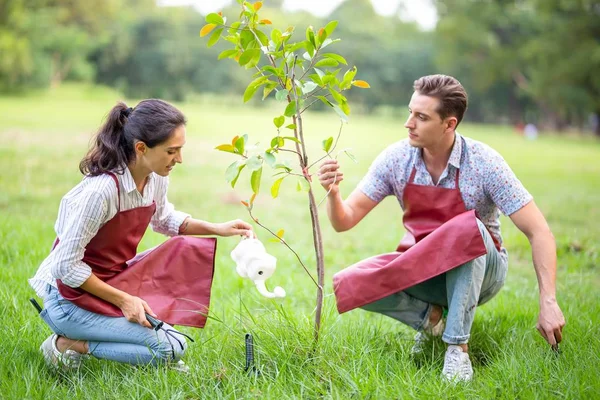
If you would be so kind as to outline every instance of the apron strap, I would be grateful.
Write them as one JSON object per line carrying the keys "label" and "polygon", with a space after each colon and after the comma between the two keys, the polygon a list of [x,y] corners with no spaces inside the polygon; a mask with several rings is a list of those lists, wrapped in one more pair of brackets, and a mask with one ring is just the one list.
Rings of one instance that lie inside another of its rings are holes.
{"label": "apron strap", "polygon": [[411,184],[413,183],[416,173],[416,168],[414,165],[410,176],[409,179],[408,183]]}
{"label": "apron strap", "polygon": [[116,185],[118,197],[118,208],[117,212],[120,212],[120,188],[118,180],[115,174],[111,172],[107,172],[113,179]]}
{"label": "apron strap", "polygon": [[459,176],[460,168],[456,168],[455,183],[455,188],[458,189],[459,189]]}

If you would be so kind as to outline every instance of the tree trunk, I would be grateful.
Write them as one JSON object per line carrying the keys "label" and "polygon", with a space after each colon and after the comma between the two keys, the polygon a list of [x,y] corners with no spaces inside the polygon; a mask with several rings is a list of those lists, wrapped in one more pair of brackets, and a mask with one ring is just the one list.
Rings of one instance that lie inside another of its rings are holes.
{"label": "tree trunk", "polygon": [[317,263],[318,284],[314,332],[314,337],[316,343],[318,341],[321,322],[323,299],[324,273],[324,258],[322,236],[318,215],[318,210],[313,191],[311,187],[308,194],[309,198],[309,205],[313,230],[313,239]]}

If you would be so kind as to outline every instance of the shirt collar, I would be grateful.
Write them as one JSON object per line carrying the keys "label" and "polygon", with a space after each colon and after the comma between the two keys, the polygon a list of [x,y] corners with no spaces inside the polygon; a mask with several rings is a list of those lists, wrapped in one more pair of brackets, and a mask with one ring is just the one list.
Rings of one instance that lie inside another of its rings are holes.
{"label": "shirt collar", "polygon": [[[460,162],[462,154],[462,146],[463,148],[462,138],[457,131],[455,133],[455,139],[451,153],[448,162],[448,164],[453,166],[458,169],[460,168]],[[424,166],[424,161],[422,157],[422,149],[416,148],[415,149],[417,156],[417,165],[423,164]]]}
{"label": "shirt collar", "polygon": [[[137,190],[137,187],[129,169],[126,166],[123,170],[123,173],[120,180],[124,189],[126,193],[130,193]],[[153,172],[148,176],[148,180],[146,183],[146,187],[151,187],[149,186],[153,182],[154,176]],[[143,190],[146,192],[146,189]]]}
{"label": "shirt collar", "polygon": [[134,179],[130,172],[129,168],[125,167],[122,175],[121,182],[126,193],[130,193],[136,190],[137,190]]}
{"label": "shirt collar", "polygon": [[460,168],[460,163],[462,152],[462,139],[458,132],[455,132],[455,139],[450,157],[448,163],[458,169]]}

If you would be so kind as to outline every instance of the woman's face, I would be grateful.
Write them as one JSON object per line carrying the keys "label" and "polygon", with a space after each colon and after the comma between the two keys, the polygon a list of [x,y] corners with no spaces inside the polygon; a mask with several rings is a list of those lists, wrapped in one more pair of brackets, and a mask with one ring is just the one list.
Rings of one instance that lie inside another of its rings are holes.
{"label": "woman's face", "polygon": [[147,168],[153,172],[161,176],[168,176],[175,164],[182,163],[182,148],[185,143],[186,130],[185,125],[181,125],[173,131],[172,136],[166,141],[152,148],[145,147],[145,151],[141,154],[140,159]]}

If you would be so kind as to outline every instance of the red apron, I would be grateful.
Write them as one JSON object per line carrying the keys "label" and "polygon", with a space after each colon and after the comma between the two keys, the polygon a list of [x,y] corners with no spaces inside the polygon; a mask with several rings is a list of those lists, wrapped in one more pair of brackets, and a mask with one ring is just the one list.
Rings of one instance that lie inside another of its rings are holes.
{"label": "red apron", "polygon": [[[485,254],[486,250],[476,219],[475,210],[467,211],[459,189],[459,170],[456,171],[455,189],[449,189],[433,186],[417,185],[413,183],[416,172],[414,167],[403,194],[404,211],[403,224],[407,232],[395,252],[375,256],[359,262],[333,275],[333,283],[339,314],[371,303],[437,276]],[[494,237],[495,246],[500,249],[499,244]]]}
{"label": "red apron", "polygon": [[[206,322],[213,276],[216,247],[216,239],[185,236],[178,236],[171,238],[157,247],[136,257],[137,247],[143,236],[156,209],[155,202],[149,205],[120,212],[120,192],[118,180],[114,174],[110,174],[117,185],[119,204],[117,214],[102,227],[87,245],[82,261],[91,267],[93,273],[104,282],[131,295],[139,297],[146,301],[160,319],[170,324],[203,327]],[[118,307],[79,288],[72,288],[57,280],[58,289],[63,297],[80,307],[89,311],[112,317],[122,317],[123,313]],[[55,247],[60,241],[56,238]]]}

